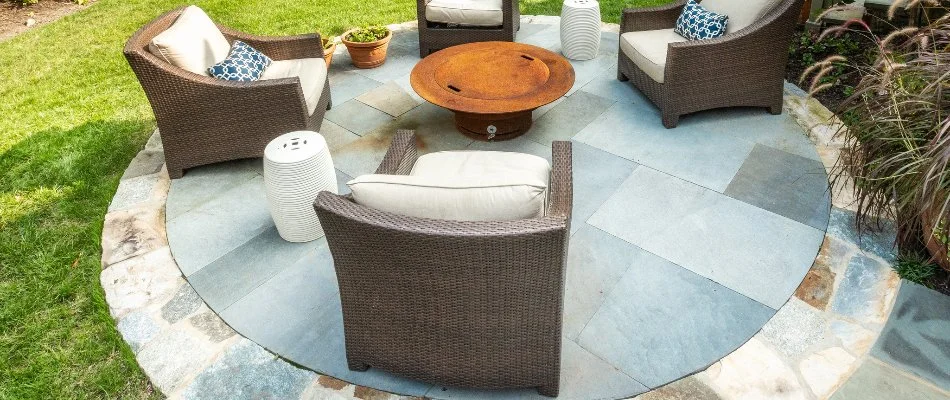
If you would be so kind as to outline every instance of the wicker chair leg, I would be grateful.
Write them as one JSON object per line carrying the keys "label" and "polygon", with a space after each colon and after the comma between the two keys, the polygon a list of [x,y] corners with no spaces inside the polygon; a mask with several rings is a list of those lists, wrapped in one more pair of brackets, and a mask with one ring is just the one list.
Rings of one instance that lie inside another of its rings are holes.
{"label": "wicker chair leg", "polygon": [[359,371],[357,372],[367,371],[370,367],[368,364],[362,363],[356,361],[348,360],[348,368],[352,371]]}
{"label": "wicker chair leg", "polygon": [[783,106],[781,102],[768,107],[768,112],[773,115],[781,115],[783,111]]}
{"label": "wicker chair leg", "polygon": [[678,124],[679,119],[680,115],[664,112],[663,113],[662,118],[662,122],[665,127],[669,129],[675,128]]}
{"label": "wicker chair leg", "polygon": [[559,395],[559,384],[553,384],[541,386],[537,388],[539,394],[545,396],[554,398]]}
{"label": "wicker chair leg", "polygon": [[624,74],[620,68],[618,68],[617,77],[618,80],[622,82],[630,81],[629,80],[629,78]]}
{"label": "wicker chair leg", "polygon": [[332,108],[332,99],[331,97],[328,101],[327,105],[326,110],[331,110]]}
{"label": "wicker chair leg", "polygon": [[168,167],[166,163],[166,165],[167,171],[170,178],[171,179],[177,179],[182,177],[183,175],[183,171],[185,171],[181,168],[176,168]]}

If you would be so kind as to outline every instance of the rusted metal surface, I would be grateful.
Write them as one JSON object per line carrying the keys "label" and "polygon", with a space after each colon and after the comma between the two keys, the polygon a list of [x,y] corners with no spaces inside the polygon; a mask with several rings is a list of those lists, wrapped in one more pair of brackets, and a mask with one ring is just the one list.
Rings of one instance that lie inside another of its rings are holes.
{"label": "rusted metal surface", "polygon": [[507,42],[480,42],[451,47],[435,53],[424,59],[414,67],[410,77],[411,86],[420,96],[432,103],[455,112],[457,126],[462,133],[480,140],[503,140],[515,137],[526,132],[531,127],[531,111],[560,98],[573,86],[575,78],[573,67],[564,57],[547,50],[526,44]]}

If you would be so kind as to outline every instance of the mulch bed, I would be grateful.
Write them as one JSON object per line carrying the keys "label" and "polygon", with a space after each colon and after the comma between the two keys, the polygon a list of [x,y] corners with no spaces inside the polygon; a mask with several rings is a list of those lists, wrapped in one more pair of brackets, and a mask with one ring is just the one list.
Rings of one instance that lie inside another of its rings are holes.
{"label": "mulch bed", "polygon": [[[36,4],[25,6],[20,6],[11,2],[0,0],[0,42],[13,37],[18,34],[46,23],[54,21],[62,17],[85,8],[90,4],[78,5],[71,1],[63,0],[43,0]],[[31,12],[33,17],[37,23],[31,27],[26,27],[26,22],[31,16]]]}

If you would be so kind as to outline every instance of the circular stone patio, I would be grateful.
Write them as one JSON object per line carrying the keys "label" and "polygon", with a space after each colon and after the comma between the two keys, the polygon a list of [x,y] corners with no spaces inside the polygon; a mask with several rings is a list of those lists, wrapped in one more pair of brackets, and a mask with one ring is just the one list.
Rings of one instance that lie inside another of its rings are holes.
{"label": "circular stone patio", "polygon": [[[746,343],[787,302],[812,266],[828,226],[830,203],[824,167],[815,148],[792,117],[770,115],[763,109],[724,109],[685,116],[676,130],[663,129],[658,110],[630,84],[616,81],[617,32],[604,32],[600,55],[593,60],[573,63],[577,82],[567,96],[534,112],[535,125],[523,138],[497,143],[474,142],[454,130],[453,114],[419,99],[409,86],[409,71],[419,61],[416,31],[404,29],[393,37],[388,62],[378,69],[355,70],[344,51],[337,54],[329,74],[334,108],[327,113],[321,132],[330,144],[341,192],[350,178],[375,171],[396,129],[415,129],[423,152],[471,149],[525,152],[549,158],[552,140],[574,141],[574,212],[565,298],[561,398],[621,398],[635,395],[705,369]],[[345,360],[342,319],[332,259],[324,239],[300,245],[280,240],[267,209],[260,159],[225,163],[188,170],[183,178],[171,182],[166,205],[167,241],[181,272],[201,298],[234,330],[265,348],[301,366],[355,384],[400,394],[438,398],[484,398],[484,391],[450,388],[404,379],[373,368],[366,372],[349,371]],[[559,33],[557,24],[523,23],[516,40],[559,51]],[[537,393],[529,389],[495,392],[495,396],[519,398]]]}

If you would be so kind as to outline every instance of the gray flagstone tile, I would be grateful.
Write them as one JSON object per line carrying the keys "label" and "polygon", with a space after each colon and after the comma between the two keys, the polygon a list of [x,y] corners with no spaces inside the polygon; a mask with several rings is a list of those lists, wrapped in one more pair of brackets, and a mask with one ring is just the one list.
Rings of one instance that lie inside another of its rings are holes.
{"label": "gray flagstone tile", "polygon": [[597,77],[602,76],[605,70],[608,70],[611,66],[616,64],[616,55],[605,54],[595,57],[594,59],[581,61],[577,60],[569,60],[574,69],[575,75],[575,80],[574,84],[567,94],[571,95]]}
{"label": "gray flagstone tile", "polygon": [[321,240],[316,252],[309,254],[281,272],[224,311],[222,315],[234,329],[263,346],[305,367],[342,380],[401,394],[422,396],[432,385],[400,377],[372,368],[365,372],[349,371],[346,361],[341,308],[335,273],[331,256],[325,240]]}
{"label": "gray flagstone tile", "polygon": [[815,148],[795,119],[787,113],[780,115],[771,115],[762,108],[734,107],[704,111],[690,115],[688,120],[683,120],[690,126],[698,126],[713,132],[726,134],[741,139],[761,144],[796,155],[815,160],[820,160]]}
{"label": "gray flagstone tile", "polygon": [[354,133],[361,136],[393,120],[392,116],[356,100],[351,100],[335,106],[332,110],[328,111],[325,118]]}
{"label": "gray flagstone tile", "polygon": [[589,219],[588,223],[775,309],[781,307],[799,284],[813,262],[824,235],[821,231],[652,169],[641,166],[624,182],[616,193]]}
{"label": "gray flagstone tile", "polygon": [[723,194],[821,230],[826,230],[831,204],[828,178],[823,164],[819,161],[806,158],[757,144]]}
{"label": "gray flagstone tile", "polygon": [[319,133],[325,138],[328,148],[331,150],[341,147],[361,137],[350,131],[331,121],[324,119]]}
{"label": "gray flagstone tile", "polygon": [[571,232],[577,232],[585,223],[620,186],[631,174],[637,164],[623,158],[618,157],[582,143],[574,141],[572,146],[574,191]]}
{"label": "gray flagstone tile", "polygon": [[[628,398],[647,391],[646,387],[601,359],[582,348],[571,340],[563,339],[561,354],[561,373],[558,399],[577,399]],[[432,387],[426,396],[431,398],[452,399],[551,399],[541,395],[533,388],[527,388],[500,390],[486,390],[437,386]]]}
{"label": "gray flagstone tile", "polygon": [[548,146],[553,140],[569,140],[586,126],[596,119],[604,112],[609,109],[614,101],[584,92],[567,97],[536,121],[526,135],[530,139]]}
{"label": "gray flagstone tile", "polygon": [[651,110],[655,108],[645,96],[629,82],[622,82],[617,79],[617,66],[612,64],[580,89],[581,91],[593,94],[619,102],[632,103]]}
{"label": "gray flagstone tile", "polygon": [[584,223],[582,228],[571,237],[568,259],[563,319],[563,336],[575,341],[587,324],[601,307],[608,295],[642,250],[622,240]]}
{"label": "gray flagstone tile", "polygon": [[726,188],[754,146],[752,142],[737,139],[731,136],[684,124],[675,129],[667,129],[651,118],[644,118],[645,106],[627,103],[617,103],[575,136],[576,140],[650,167],[682,178],[704,187],[720,192]]}
{"label": "gray flagstone tile", "polygon": [[832,400],[904,399],[923,400],[947,400],[950,396],[946,392],[942,392],[936,388],[911,378],[892,366],[883,363],[870,356],[845,383],[831,396]]}
{"label": "gray flagstone tile", "polygon": [[950,329],[950,297],[920,285],[907,281],[903,281],[892,313],[872,351],[873,355],[889,363],[923,378],[946,390],[950,390]]}
{"label": "gray flagstone tile", "polygon": [[184,213],[243,183],[262,173],[262,159],[246,159],[198,167],[187,170],[182,178],[172,180],[166,203],[166,220],[170,221]]}
{"label": "gray flagstone tile", "polygon": [[774,314],[774,310],[661,258],[641,250],[638,255],[630,259],[630,267],[609,294],[603,306],[583,330],[578,339],[579,344],[647,386],[653,388],[705,368],[744,343]]}
{"label": "gray flagstone tile", "polygon": [[258,175],[246,182],[183,214],[168,223],[166,228],[170,247],[179,267],[185,276],[189,276],[215,260],[248,241],[273,225],[266,199],[263,178]]}
{"label": "gray flagstone tile", "polygon": [[356,72],[371,79],[382,82],[388,82],[410,73],[413,68],[420,60],[418,50],[401,52],[397,48],[395,54],[388,54],[385,63],[378,67],[370,69],[358,69]]}
{"label": "gray flagstone tile", "polygon": [[389,81],[383,85],[376,88],[357,97],[357,100],[395,117],[402,115],[421,103],[404,91],[402,87],[393,81]]}
{"label": "gray flagstone tile", "polygon": [[189,282],[212,309],[220,312],[234,303],[284,269],[292,265],[309,252],[314,252],[323,241],[321,240],[305,243],[293,243],[283,240],[279,235],[276,227],[272,227],[188,277]]}
{"label": "gray flagstone tile", "polygon": [[[340,69],[342,70],[331,70],[329,78],[331,83],[331,99],[335,108],[336,106],[344,103],[372,89],[382,85],[382,82],[377,81],[351,70]],[[335,55],[333,64],[336,65],[338,56]]]}
{"label": "gray flagstone tile", "polygon": [[533,35],[540,33],[547,29],[553,25],[541,24],[525,23],[521,23],[520,28],[516,34],[515,42],[523,42]]}
{"label": "gray flagstone tile", "polygon": [[386,153],[396,130],[403,129],[413,129],[417,136],[417,144],[421,153],[448,150],[463,150],[474,141],[459,133],[455,128],[453,113],[434,105],[427,103],[419,106],[408,112],[396,120],[381,126],[370,132],[364,134],[362,138],[333,151],[332,155],[336,168],[353,177],[372,173],[376,170]]}

